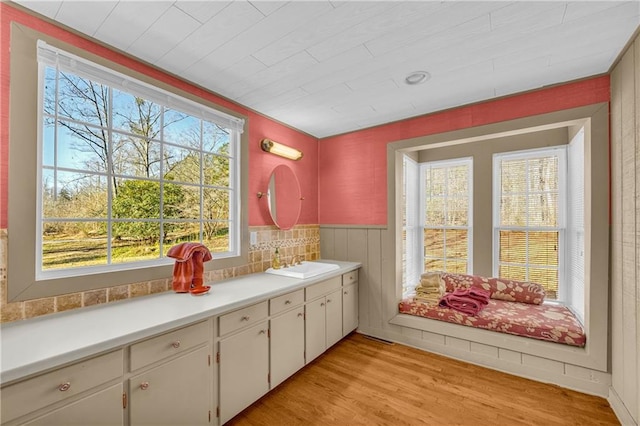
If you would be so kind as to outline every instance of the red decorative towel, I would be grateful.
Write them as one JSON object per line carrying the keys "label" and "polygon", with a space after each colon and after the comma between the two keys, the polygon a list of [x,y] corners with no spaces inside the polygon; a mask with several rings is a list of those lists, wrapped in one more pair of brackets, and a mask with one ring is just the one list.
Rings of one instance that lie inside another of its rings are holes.
{"label": "red decorative towel", "polygon": [[203,263],[212,259],[212,256],[207,247],[202,244],[188,242],[173,246],[168,252],[166,256],[177,259],[174,265],[172,286],[174,291],[180,293],[184,293],[189,292],[193,294],[203,294],[211,288],[203,285],[203,277],[204,267]]}
{"label": "red decorative towel", "polygon": [[488,304],[489,298],[489,292],[483,289],[473,287],[468,289],[456,289],[454,292],[445,294],[439,301],[439,306],[450,308],[469,315],[476,315]]}

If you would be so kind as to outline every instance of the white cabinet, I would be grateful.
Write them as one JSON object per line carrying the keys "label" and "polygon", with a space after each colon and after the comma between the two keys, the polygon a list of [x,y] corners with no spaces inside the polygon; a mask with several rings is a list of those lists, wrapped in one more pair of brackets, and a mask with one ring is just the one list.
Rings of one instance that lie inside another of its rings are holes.
{"label": "white cabinet", "polygon": [[305,336],[304,299],[304,290],[300,290],[270,300],[270,384],[271,390],[305,365]]}
{"label": "white cabinet", "polygon": [[[23,424],[33,420],[35,424],[83,424],[83,417],[94,409],[99,418],[95,421],[122,425],[124,416],[122,387],[123,367],[123,349],[84,360],[38,376],[4,387],[1,392],[2,424]],[[120,381],[120,385],[105,391],[106,387],[111,386]],[[92,414],[84,418],[84,422],[94,417]]]}
{"label": "white cabinet", "polygon": [[334,290],[325,296],[307,302],[306,307],[305,335],[306,341],[306,362],[308,363],[324,352],[326,349],[334,344],[342,338],[342,304],[341,289],[339,288]]}
{"label": "white cabinet", "polygon": [[123,390],[122,382],[103,390],[102,390],[64,406],[32,421],[23,424],[34,426],[84,426],[88,424],[99,426],[112,426],[124,424],[124,412],[122,400]]}
{"label": "white cabinet", "polygon": [[219,367],[219,403],[220,423],[225,423],[262,396],[269,390],[269,349],[267,311],[267,301],[231,313],[220,317],[220,331],[228,333],[220,338],[218,355]]}
{"label": "white cabinet", "polygon": [[342,335],[345,336],[357,328],[358,324],[358,283],[356,282],[343,287],[342,291],[343,319],[343,324]]}
{"label": "white cabinet", "polygon": [[169,424],[208,425],[211,413],[212,399],[211,393],[210,354],[209,346],[205,346],[162,364],[145,372],[130,378],[130,417],[131,425],[150,425]]}
{"label": "white cabinet", "polygon": [[211,328],[208,320],[156,336],[130,346],[130,369],[132,374],[129,380],[129,413],[131,425],[181,424],[198,425],[208,425],[212,409],[213,398],[212,394],[213,370],[211,363]]}

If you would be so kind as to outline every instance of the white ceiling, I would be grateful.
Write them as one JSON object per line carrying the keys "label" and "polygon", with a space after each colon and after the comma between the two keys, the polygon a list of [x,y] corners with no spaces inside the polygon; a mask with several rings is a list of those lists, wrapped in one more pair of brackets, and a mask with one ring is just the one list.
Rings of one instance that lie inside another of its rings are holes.
{"label": "white ceiling", "polygon": [[[325,137],[461,105],[607,72],[611,65],[640,23],[640,2],[595,1],[561,2],[515,1],[445,1],[229,1],[41,1],[17,0],[23,6],[259,112],[317,137]],[[418,69],[430,72],[431,80],[412,87],[404,83],[405,76]]]}

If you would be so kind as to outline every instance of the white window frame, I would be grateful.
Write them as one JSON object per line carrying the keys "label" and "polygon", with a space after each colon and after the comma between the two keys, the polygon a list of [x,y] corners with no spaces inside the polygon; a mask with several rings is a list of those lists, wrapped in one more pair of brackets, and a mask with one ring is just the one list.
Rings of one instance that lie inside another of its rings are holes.
{"label": "white window frame", "polygon": [[[172,264],[174,259],[161,256],[157,259],[122,263],[110,263],[106,265],[57,269],[53,270],[42,270],[42,225],[43,221],[42,188],[43,153],[44,71],[46,67],[52,67],[64,72],[69,72],[84,78],[109,86],[111,91],[115,89],[146,99],[166,108],[179,111],[200,119],[214,123],[231,131],[231,139],[228,157],[230,161],[229,190],[230,194],[229,207],[229,251],[215,254],[216,258],[233,258],[241,255],[241,155],[240,143],[244,125],[244,120],[225,113],[115,71],[77,56],[38,40],[37,45],[39,89],[38,114],[38,159],[37,176],[38,188],[37,198],[36,255],[35,275],[36,281],[69,277],[80,277],[85,275],[127,270]],[[203,223],[202,208],[199,220],[188,220]],[[206,186],[202,182],[198,185],[191,185],[202,188]],[[108,131],[111,135],[112,123],[109,123]],[[106,221],[111,222],[110,213]],[[162,136],[159,143],[165,143]]]}
{"label": "white window frame", "polygon": [[[419,188],[420,200],[419,208],[420,228],[420,246],[422,250],[420,258],[421,264],[420,273],[424,272],[425,257],[424,236],[425,228],[446,230],[449,229],[462,229],[467,230],[467,274],[473,274],[473,210],[474,206],[473,195],[473,157],[460,158],[426,162],[420,164],[419,180],[420,180]],[[449,168],[461,165],[467,166],[468,170],[468,183],[467,187],[468,191],[468,222],[467,226],[443,226],[439,227],[427,226],[425,222],[426,191],[425,172],[434,168]],[[444,259],[446,264],[446,246],[444,246]]]}
{"label": "white window frame", "polygon": [[[566,249],[566,222],[567,160],[566,145],[562,146],[500,153],[493,154],[493,194],[492,198],[493,220],[493,276],[499,276],[499,255],[500,251],[499,242],[499,234],[501,230],[520,230],[532,232],[558,230],[558,292],[556,302],[562,302],[567,300],[566,272],[567,264],[565,255]],[[501,173],[500,160],[507,160],[539,158],[545,156],[558,156],[558,222],[557,227],[501,226],[500,221],[501,179]]]}

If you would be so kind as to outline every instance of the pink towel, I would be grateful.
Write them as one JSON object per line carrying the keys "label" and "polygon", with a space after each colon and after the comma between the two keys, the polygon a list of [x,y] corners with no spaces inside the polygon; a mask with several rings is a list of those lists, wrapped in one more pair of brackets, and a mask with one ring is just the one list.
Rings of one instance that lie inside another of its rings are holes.
{"label": "pink towel", "polygon": [[211,286],[204,286],[203,283],[204,262],[211,260],[212,256],[207,247],[202,244],[188,242],[173,246],[168,252],[166,256],[177,259],[174,265],[172,287],[175,292],[181,293],[202,294],[207,292]]}
{"label": "pink towel", "polygon": [[489,296],[489,292],[480,288],[472,287],[468,289],[456,289],[454,292],[445,294],[439,301],[439,306],[450,308],[466,314],[475,316],[488,304]]}

